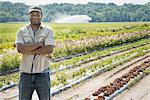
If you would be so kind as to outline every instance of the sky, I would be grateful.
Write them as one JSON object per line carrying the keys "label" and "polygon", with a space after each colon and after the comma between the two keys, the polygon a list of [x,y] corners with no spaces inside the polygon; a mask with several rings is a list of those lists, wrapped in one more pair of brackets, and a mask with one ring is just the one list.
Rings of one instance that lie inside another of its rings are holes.
{"label": "sky", "polygon": [[118,5],[123,5],[125,3],[142,4],[146,4],[144,3],[150,2],[150,0],[0,0],[1,1],[8,1],[14,3],[21,2],[19,3],[24,3],[28,5],[43,5],[47,4],[60,3],[65,3],[80,4],[87,4],[89,2],[100,3],[104,3],[109,4],[107,3],[112,3],[112,2]]}

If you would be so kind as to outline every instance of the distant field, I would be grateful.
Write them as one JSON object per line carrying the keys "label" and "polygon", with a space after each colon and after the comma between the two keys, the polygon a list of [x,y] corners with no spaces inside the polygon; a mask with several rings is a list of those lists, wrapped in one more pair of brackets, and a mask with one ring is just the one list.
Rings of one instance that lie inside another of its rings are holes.
{"label": "distant field", "polygon": [[[47,23],[42,23],[48,26],[50,26],[54,29],[56,41],[61,42],[65,41],[66,40],[79,40],[85,38],[89,38],[99,36],[108,36],[116,34],[119,34],[125,32],[130,32],[142,30],[146,30],[150,29],[150,22],[111,22],[113,23],[107,22],[109,23],[105,22],[107,23],[97,23],[75,24],[65,24]],[[11,22],[9,23],[0,23],[0,49],[8,48],[13,47],[13,44],[15,40],[17,30],[22,27],[28,24],[27,22]]]}

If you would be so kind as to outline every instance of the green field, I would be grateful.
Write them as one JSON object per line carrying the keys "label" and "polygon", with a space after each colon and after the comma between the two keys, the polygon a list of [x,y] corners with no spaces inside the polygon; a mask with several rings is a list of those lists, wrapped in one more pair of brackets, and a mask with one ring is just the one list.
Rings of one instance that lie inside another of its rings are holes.
{"label": "green field", "polygon": [[[119,61],[121,59],[126,59],[124,60],[123,60],[117,64],[113,65],[108,69],[106,70],[110,70],[114,68],[113,67],[123,63],[131,60],[134,58],[139,57],[144,55],[149,51],[150,45],[146,45],[150,42],[150,22],[115,22],[113,23],[90,23],[82,24],[84,23],[76,24],[65,24],[47,23],[43,23],[43,24],[53,28],[55,35],[56,45],[55,52],[51,55],[49,56],[54,59],[58,59],[59,57],[63,57],[73,55],[80,53],[91,52],[91,53],[68,59],[63,60],[65,61],[53,62],[50,67],[51,69],[52,70],[56,72],[55,77],[52,81],[52,86],[56,86],[63,83],[64,85],[67,84],[68,80],[69,80],[82,76],[91,71],[92,72],[96,70],[109,64],[114,64],[112,63],[115,59],[115,61]],[[18,23],[11,22],[13,23],[0,23],[0,70],[1,74],[3,72],[12,70],[18,68],[20,64],[21,56],[16,50],[13,45],[15,41],[16,35],[17,30],[22,27],[28,24],[23,22]],[[127,50],[132,48],[136,48],[132,50],[130,52],[107,59],[96,64],[91,65],[90,67],[86,69],[82,68],[78,71],[74,71],[72,74],[68,75],[66,73],[68,65],[69,66],[73,66],[70,68],[72,68],[80,67],[80,64],[88,63],[90,58],[93,61],[98,59],[102,56],[108,55],[114,52]],[[11,81],[16,82],[18,82],[19,75],[20,74],[16,73],[15,74],[5,75],[7,76],[0,77],[0,87],[10,83]],[[133,56],[129,59],[128,56]],[[137,49],[138,46],[142,46],[138,48]],[[93,51],[96,50],[98,51]]]}
{"label": "green field", "polygon": [[[114,22],[115,23],[96,23],[78,24],[64,24],[46,23],[42,23],[48,26],[52,27],[55,33],[56,44],[63,43],[64,41],[75,40],[81,40],[87,38],[93,38],[99,36],[109,36],[117,34],[121,34],[121,33],[137,31],[142,30],[149,30],[150,28],[150,23],[148,22],[123,22],[118,23]],[[5,48],[9,48],[13,47],[13,46],[15,39],[17,30],[22,27],[28,24],[29,23],[19,22],[21,23],[13,22],[11,23],[0,23],[0,48],[1,50]]]}
{"label": "green field", "polygon": [[[98,36],[96,35],[103,36],[110,35],[119,34],[123,32],[131,32],[141,30],[149,29],[150,27],[150,23],[148,22],[120,22],[120,23],[115,22],[113,23],[96,23],[78,24],[65,24],[47,23],[42,23],[53,28],[55,33],[56,41],[62,41],[60,42],[67,40],[78,40],[84,38],[88,38]],[[23,22],[17,23],[12,22],[14,23],[0,23],[0,42],[2,46],[2,43],[7,43],[16,41],[15,40],[15,36],[18,29],[26,25],[28,25],[28,23]]]}

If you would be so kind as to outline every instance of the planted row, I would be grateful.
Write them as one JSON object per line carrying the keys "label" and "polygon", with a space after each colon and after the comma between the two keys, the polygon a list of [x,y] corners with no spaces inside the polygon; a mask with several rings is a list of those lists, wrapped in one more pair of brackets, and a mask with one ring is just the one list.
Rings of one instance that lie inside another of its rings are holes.
{"label": "planted row", "polygon": [[70,40],[56,44],[56,48],[58,49],[55,49],[54,58],[65,56],[66,56],[79,53],[91,51],[102,48],[108,47],[112,47],[120,44],[132,42],[137,41],[137,40],[145,38],[150,36],[150,31],[148,30],[144,30],[142,31],[138,31],[130,33],[124,33],[108,36],[98,36],[90,38],[87,38],[79,40]]}
{"label": "planted row", "polygon": [[55,86],[63,83],[64,85],[68,83],[68,82],[72,80],[77,79],[84,76],[89,74],[99,69],[111,64],[110,68],[109,66],[107,70],[111,70],[118,65],[119,65],[125,62],[133,59],[134,58],[145,55],[146,53],[150,52],[150,45],[147,46],[135,49],[127,53],[115,56],[105,60],[102,60],[98,63],[94,64],[91,66],[87,68],[81,68],[81,69],[70,74],[69,75],[65,73],[65,70],[60,72],[56,73],[56,79],[53,79],[52,82],[52,86]]}
{"label": "planted row", "polygon": [[[150,42],[149,38],[145,39],[144,39],[137,41],[139,42],[135,42],[132,44],[133,43],[129,44],[123,44],[122,46],[120,45],[121,46],[116,46],[112,48],[108,48],[105,50],[106,49],[102,50],[99,50],[101,51],[96,50],[86,55],[81,56],[77,57],[73,57],[72,59],[62,61],[51,64],[50,69],[51,67],[52,72],[57,72],[55,71],[69,68],[74,67],[87,62],[101,58],[103,56],[105,56],[117,51],[117,50],[120,51],[118,50],[123,50],[138,46],[143,44],[143,45]],[[20,63],[21,55],[22,54],[17,53],[16,48],[15,50],[11,49],[6,50],[5,48],[3,51],[3,54],[0,55],[0,72],[2,73],[3,71],[7,71],[18,68]]]}
{"label": "planted row", "polygon": [[88,54],[77,57],[74,57],[70,59],[59,61],[61,62],[53,62],[50,67],[51,67],[52,70],[61,70],[69,68],[73,68],[82,64],[86,64],[85,63],[99,59],[108,55],[109,56],[114,54],[118,52],[120,52],[134,48],[141,46],[148,45],[146,44],[150,43],[150,39],[148,38],[149,39],[144,39],[137,42],[136,42],[129,44],[125,44],[118,46],[112,47],[114,48],[109,48],[102,50],[95,50],[95,51]]}
{"label": "planted row", "polygon": [[[81,69],[80,71],[73,73],[70,75],[66,75],[65,72],[61,72],[56,74],[56,79],[52,80],[52,84],[51,84],[53,88],[60,87],[64,87],[64,85],[71,84],[75,81],[83,77],[89,77],[89,75],[92,75],[92,72],[94,76],[95,74],[99,69],[103,68],[105,69],[102,69],[106,71],[111,70],[118,65],[123,64],[123,63],[133,59],[134,58],[141,56],[142,56],[148,53],[150,51],[146,51],[150,48],[148,46],[146,47],[140,48],[139,50],[135,49],[134,51],[127,53],[129,54],[124,54],[113,57],[109,59],[104,60],[97,64],[93,65],[89,68],[85,69],[87,70]],[[7,84],[11,84],[9,83],[13,82],[17,83],[19,78],[19,73],[15,73],[15,74],[5,76],[1,76],[0,79],[1,81],[0,82],[1,86],[3,86]]]}
{"label": "planted row", "polygon": [[119,78],[117,78],[112,82],[108,85],[104,86],[100,88],[96,91],[93,93],[92,92],[92,97],[90,98],[85,98],[85,100],[94,100],[92,99],[97,100],[104,100],[111,96],[112,95],[117,91],[119,90],[127,84],[136,77],[142,73],[143,73],[143,72],[146,68],[150,67],[150,59],[146,61],[140,65],[136,67],[135,67],[132,69],[127,73],[123,75]]}

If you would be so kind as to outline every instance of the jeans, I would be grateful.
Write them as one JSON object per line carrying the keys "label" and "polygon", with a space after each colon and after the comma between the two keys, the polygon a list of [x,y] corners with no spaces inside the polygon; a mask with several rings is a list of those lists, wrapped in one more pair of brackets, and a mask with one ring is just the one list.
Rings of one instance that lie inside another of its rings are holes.
{"label": "jeans", "polygon": [[32,95],[35,89],[38,95],[39,99],[40,100],[50,100],[50,77],[48,72],[46,73],[41,73],[31,74],[25,73],[21,73],[19,83],[19,100],[32,100]]}

